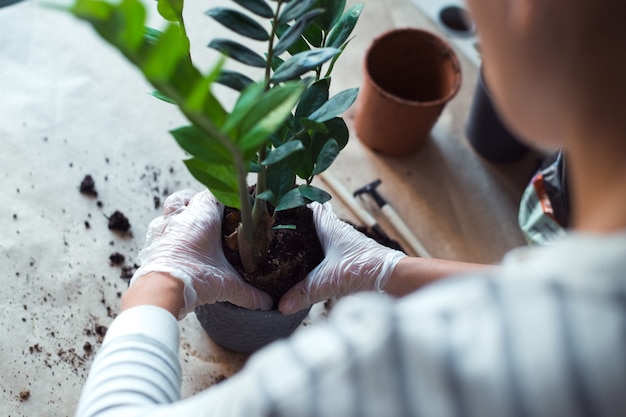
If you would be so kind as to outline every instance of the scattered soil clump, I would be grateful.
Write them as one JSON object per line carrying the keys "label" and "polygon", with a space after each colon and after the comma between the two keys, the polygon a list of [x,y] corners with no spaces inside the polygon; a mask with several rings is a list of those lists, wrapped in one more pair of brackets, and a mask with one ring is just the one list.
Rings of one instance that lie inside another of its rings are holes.
{"label": "scattered soil clump", "polygon": [[109,258],[111,264],[116,265],[120,265],[124,264],[125,260],[125,256],[122,254],[118,252],[114,252],[116,253],[111,254]]}
{"label": "scattered soil clump", "polygon": [[108,228],[113,231],[128,232],[131,226],[129,221],[126,216],[122,213],[120,211],[116,210],[109,218],[108,224]]}
{"label": "scattered soil clump", "polygon": [[98,194],[95,188],[95,182],[92,176],[90,175],[86,175],[82,181],[80,185],[80,193],[90,196],[95,197],[97,197]]}

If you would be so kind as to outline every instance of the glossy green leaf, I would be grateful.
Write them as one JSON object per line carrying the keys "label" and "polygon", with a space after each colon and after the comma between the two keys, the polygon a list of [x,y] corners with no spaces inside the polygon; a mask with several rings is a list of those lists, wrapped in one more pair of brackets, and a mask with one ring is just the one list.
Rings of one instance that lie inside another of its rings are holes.
{"label": "glossy green leaf", "polygon": [[310,201],[307,201],[301,193],[299,188],[294,188],[280,198],[279,202],[276,206],[275,211],[281,211],[306,205]]}
{"label": "glossy green leaf", "polygon": [[180,22],[182,19],[182,14],[184,6],[184,0],[158,0],[157,9],[160,15],[166,20],[172,22]]}
{"label": "glossy green leaf", "polygon": [[234,41],[227,39],[218,38],[211,41],[208,46],[209,47],[217,50],[238,61],[250,66],[264,68],[267,61],[261,56],[249,48]]}
{"label": "glossy green leaf", "polygon": [[245,75],[234,71],[228,70],[223,70],[215,82],[224,85],[237,91],[241,92],[247,87],[254,82],[254,81]]}
{"label": "glossy green leaf", "polygon": [[322,148],[327,141],[332,139],[336,141],[340,149],[342,149],[347,145],[349,138],[349,131],[345,121],[341,118],[337,117],[326,122],[325,123],[329,133],[316,133],[313,135],[310,147],[313,159],[316,159],[321,151]]}
{"label": "glossy green leaf", "polygon": [[288,142],[281,146],[272,150],[262,162],[262,166],[269,166],[281,161],[293,154],[305,150],[305,148],[301,141],[296,140]]}
{"label": "glossy green leaf", "polygon": [[241,127],[241,132],[244,136],[240,138],[240,145],[243,150],[250,150],[258,148],[273,133],[277,130],[291,113],[291,111],[299,99],[305,87],[300,82],[293,82],[277,86],[265,93],[255,108],[249,113]]}
{"label": "glossy green leaf", "polygon": [[304,39],[311,45],[315,47],[322,47],[323,37],[323,32],[321,28],[313,21],[307,28],[303,34]]}
{"label": "glossy green leaf", "polygon": [[313,9],[297,20],[282,36],[274,48],[274,54],[279,55],[283,53],[299,40],[301,40],[301,36],[303,33],[316,17],[323,13],[323,9]]}
{"label": "glossy green leaf", "polygon": [[185,127],[181,127],[171,131],[170,132],[181,148],[194,157],[208,163],[223,164],[233,164],[233,159],[229,152],[218,140],[207,135],[208,134],[195,126],[191,125]]}
{"label": "glossy green leaf", "polygon": [[317,175],[321,173],[330,167],[339,154],[340,150],[336,140],[332,139],[325,143],[317,159],[313,175]]}
{"label": "glossy green leaf", "polygon": [[172,104],[177,104],[177,102],[175,100],[168,96],[157,90],[156,90],[152,92],[151,95],[165,102]]}
{"label": "glossy green leaf", "polygon": [[313,113],[308,116],[308,119],[319,122],[325,122],[335,117],[340,115],[348,109],[355,101],[358,95],[359,90],[357,87],[352,89],[344,90],[331,98]]}
{"label": "glossy green leaf", "polygon": [[323,204],[331,199],[331,195],[325,191],[317,187],[310,185],[300,185],[298,188],[302,196],[311,201],[316,201]]}
{"label": "glossy green leaf", "polygon": [[346,5],[346,0],[319,0],[318,6],[325,9],[325,13],[318,18],[317,21],[318,25],[325,31],[328,32],[338,21],[342,15]]}
{"label": "glossy green leaf", "polygon": [[272,229],[277,230],[297,230],[297,229],[296,225],[275,225],[277,226],[273,226]]}
{"label": "glossy green leaf", "polygon": [[329,98],[330,78],[323,78],[313,83],[305,90],[296,110],[295,115],[296,120],[307,117],[323,105]]}
{"label": "glossy green leaf", "polygon": [[267,201],[273,204],[277,201],[275,195],[271,189],[268,189],[263,192],[255,196],[256,199],[261,199],[259,200]]}
{"label": "glossy green leaf", "polygon": [[348,40],[358,20],[363,8],[363,4],[358,4],[351,7],[339,20],[329,33],[326,44],[327,47],[332,47],[339,48]]}
{"label": "glossy green leaf", "polygon": [[272,18],[274,14],[272,8],[263,0],[232,0],[236,3],[253,13],[259,16],[266,18]]}
{"label": "glossy green leaf", "polygon": [[144,27],[144,39],[148,45],[153,45],[157,44],[161,37],[163,33],[162,31],[149,27],[145,26],[147,27]]}
{"label": "glossy green leaf", "polygon": [[287,158],[286,161],[297,176],[303,179],[307,179],[312,176],[315,165],[315,160],[312,159],[310,151],[311,139],[307,134],[298,135],[298,139],[303,142],[304,145],[307,150],[303,152],[296,153]]}
{"label": "glossy green leaf", "polygon": [[279,16],[278,21],[279,24],[287,23],[295,19],[296,20],[302,16],[310,10],[317,0],[299,0],[295,1],[291,1],[284,7]]}
{"label": "glossy green leaf", "polygon": [[274,56],[271,63],[271,67],[272,71],[276,71],[285,61],[281,58],[277,56]]}
{"label": "glossy green leaf", "polygon": [[[302,36],[299,36],[287,49],[290,55],[294,55],[301,52],[304,52],[311,49],[308,43],[304,40]],[[290,30],[291,26],[287,24],[281,24],[277,29],[276,33],[281,42],[286,32]]]}
{"label": "glossy green leaf", "polygon": [[276,83],[294,79],[310,70],[314,69],[331,59],[341,51],[335,48],[319,48],[294,55],[277,68],[271,80]]}
{"label": "glossy green leaf", "polygon": [[291,190],[295,182],[295,174],[294,172],[286,161],[282,161],[272,165],[267,168],[267,175],[266,184],[268,189],[271,189],[274,195],[274,200],[271,200],[272,204],[277,205],[279,199],[284,195]]}
{"label": "glossy green leaf", "polygon": [[196,158],[194,158],[184,161],[189,171],[198,181],[206,186],[223,205],[239,209],[241,208],[236,180],[237,176],[233,167],[225,165],[209,164]]}
{"label": "glossy green leaf", "polygon": [[327,133],[328,133],[328,129],[324,123],[315,121],[308,119],[304,118],[299,120],[302,126],[312,132]]}
{"label": "glossy green leaf", "polygon": [[251,39],[262,41],[268,40],[269,36],[267,32],[257,21],[238,11],[222,7],[217,7],[207,10],[206,14],[221,24],[234,32]]}

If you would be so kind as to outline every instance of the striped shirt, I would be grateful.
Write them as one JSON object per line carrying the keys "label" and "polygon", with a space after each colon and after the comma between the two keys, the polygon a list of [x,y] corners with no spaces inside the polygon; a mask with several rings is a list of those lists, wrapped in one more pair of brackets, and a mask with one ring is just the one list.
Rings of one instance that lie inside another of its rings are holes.
{"label": "striped shirt", "polygon": [[229,379],[190,398],[179,400],[178,327],[171,315],[155,307],[138,307],[124,312],[115,320],[93,365],[79,405],[78,416],[172,416],[176,417],[223,416],[382,416],[626,416],[626,233],[609,236],[571,235],[548,247],[519,249],[507,255],[496,275],[466,276],[446,280],[396,301],[380,294],[358,294],[342,300],[325,323],[300,329],[290,339],[274,343],[251,357],[244,369]]}

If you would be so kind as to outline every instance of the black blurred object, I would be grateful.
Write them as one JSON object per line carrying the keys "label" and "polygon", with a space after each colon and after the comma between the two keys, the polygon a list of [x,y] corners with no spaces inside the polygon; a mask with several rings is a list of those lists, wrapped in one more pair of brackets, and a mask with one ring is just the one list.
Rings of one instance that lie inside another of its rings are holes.
{"label": "black blurred object", "polygon": [[9,6],[17,3],[21,1],[22,0],[0,0],[0,8],[7,6]]}
{"label": "black blurred object", "polygon": [[503,123],[498,115],[496,110],[493,105],[492,99],[484,78],[483,70],[481,68],[472,103],[466,128],[466,134],[470,143],[479,154],[491,162],[512,162],[522,158],[528,152],[529,148],[518,140],[508,129]]}

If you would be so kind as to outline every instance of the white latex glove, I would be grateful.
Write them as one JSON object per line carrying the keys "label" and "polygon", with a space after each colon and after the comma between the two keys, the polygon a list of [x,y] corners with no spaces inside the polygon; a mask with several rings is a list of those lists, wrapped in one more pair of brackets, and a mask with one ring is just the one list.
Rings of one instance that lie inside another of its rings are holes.
{"label": "white latex glove", "polygon": [[131,286],[140,277],[150,272],[161,272],[168,273],[184,282],[184,293],[185,307],[179,316],[179,320],[199,305],[221,301],[227,301],[245,308],[266,310],[271,308],[272,301],[270,296],[244,282],[224,256],[221,241],[221,229],[223,214],[223,207],[208,190],[196,193],[192,190],[183,190],[168,197],[164,204],[164,215],[156,218],[150,224],[147,232],[145,245],[139,255],[141,266],[135,273],[130,283]]}
{"label": "white latex glove", "polygon": [[339,219],[335,214],[330,204],[311,203],[309,207],[313,210],[313,215],[316,228],[325,256],[324,260],[303,280],[290,289],[280,300],[279,309],[283,314],[291,314],[315,303],[336,296],[340,296],[364,290],[373,290],[381,292],[399,260],[407,255],[402,252],[386,247],[369,238],[349,224]]}

